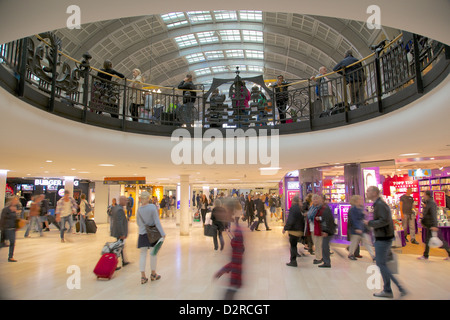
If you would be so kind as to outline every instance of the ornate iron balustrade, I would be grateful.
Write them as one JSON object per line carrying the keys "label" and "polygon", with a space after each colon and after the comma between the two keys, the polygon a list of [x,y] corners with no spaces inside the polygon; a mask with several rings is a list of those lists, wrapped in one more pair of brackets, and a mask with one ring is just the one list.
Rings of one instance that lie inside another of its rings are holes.
{"label": "ornate iron balustrade", "polygon": [[[415,92],[420,94],[424,91],[423,77],[441,61],[446,62],[439,66],[448,75],[449,55],[448,46],[416,35],[409,34],[398,37],[389,44],[385,42],[373,47],[374,53],[359,62],[360,67],[350,73],[345,69],[308,79],[284,84],[278,87],[272,85],[266,86],[262,77],[241,79],[238,69],[235,79],[217,79],[220,83],[214,90],[222,84],[231,84],[227,95],[197,90],[196,98],[188,96],[190,92],[174,88],[143,84],[111,75],[111,81],[101,77],[103,72],[90,66],[90,55],[86,52],[80,62],[64,54],[61,41],[51,31],[0,45],[0,63],[7,67],[17,80],[13,90],[20,97],[26,96],[26,87],[32,88],[48,98],[48,104],[41,107],[57,114],[67,114],[70,118],[88,123],[135,132],[154,133],[163,127],[162,134],[168,135],[176,126],[205,128],[254,127],[276,126],[282,132],[306,131],[326,128],[332,119],[338,119],[338,126],[351,122],[355,113],[363,119],[375,109],[380,114],[387,110],[382,101],[414,85]],[[260,86],[247,87],[249,82]],[[104,122],[105,117],[113,120]]]}

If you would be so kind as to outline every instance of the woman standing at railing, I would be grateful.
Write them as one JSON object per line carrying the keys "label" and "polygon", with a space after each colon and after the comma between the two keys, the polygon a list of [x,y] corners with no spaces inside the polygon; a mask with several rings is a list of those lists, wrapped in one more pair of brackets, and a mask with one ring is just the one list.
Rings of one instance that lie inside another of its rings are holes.
{"label": "woman standing at railing", "polygon": [[142,89],[144,80],[140,70],[138,69],[133,69],[132,74],[133,76],[131,84],[130,97],[129,102],[130,100],[130,105],[129,110],[132,117],[133,121],[138,121],[139,115],[140,107],[142,107],[141,113],[142,113],[144,104],[143,95]]}

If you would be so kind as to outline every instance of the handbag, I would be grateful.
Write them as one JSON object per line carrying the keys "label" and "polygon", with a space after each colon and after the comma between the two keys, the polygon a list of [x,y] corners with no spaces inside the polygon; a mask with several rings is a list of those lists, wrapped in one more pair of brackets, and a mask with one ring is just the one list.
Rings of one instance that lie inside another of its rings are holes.
{"label": "handbag", "polygon": [[438,238],[437,233],[436,231],[432,231],[432,236],[429,241],[428,245],[432,248],[438,248],[442,246],[443,244],[443,242]]}
{"label": "handbag", "polygon": [[148,239],[151,245],[155,243],[162,237],[159,231],[155,225],[151,226],[147,226],[146,224],[146,231]]}
{"label": "handbag", "polygon": [[204,229],[204,235],[212,237],[217,235],[218,227],[216,225],[212,224],[205,224]]}

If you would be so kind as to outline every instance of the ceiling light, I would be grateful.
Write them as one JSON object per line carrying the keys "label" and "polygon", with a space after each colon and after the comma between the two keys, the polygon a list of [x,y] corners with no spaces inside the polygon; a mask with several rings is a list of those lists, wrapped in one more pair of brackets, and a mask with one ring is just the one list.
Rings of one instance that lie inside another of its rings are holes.
{"label": "ceiling light", "polygon": [[110,164],[99,164],[99,166],[106,167],[113,167],[116,165]]}
{"label": "ceiling light", "polygon": [[403,154],[398,155],[400,156],[413,156],[421,154],[419,153],[407,153]]}
{"label": "ceiling light", "polygon": [[71,168],[72,171],[76,170],[76,168]]}
{"label": "ceiling light", "polygon": [[82,172],[78,172],[78,173],[83,174],[88,174],[91,172],[80,171]]}
{"label": "ceiling light", "polygon": [[279,170],[282,168],[278,167],[266,167],[262,168],[259,168],[259,170]]}
{"label": "ceiling light", "polygon": [[431,160],[435,160],[435,158],[433,157],[431,158],[429,159]]}
{"label": "ceiling light", "polygon": [[47,163],[52,163],[54,161],[50,160],[46,160]]}

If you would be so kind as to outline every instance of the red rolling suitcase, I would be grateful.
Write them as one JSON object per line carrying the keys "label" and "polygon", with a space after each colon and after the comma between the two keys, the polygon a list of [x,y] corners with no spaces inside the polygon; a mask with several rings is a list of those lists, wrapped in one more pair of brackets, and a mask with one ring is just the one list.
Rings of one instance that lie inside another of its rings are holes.
{"label": "red rolling suitcase", "polygon": [[117,256],[113,253],[106,253],[101,256],[101,257],[96,266],[94,269],[94,273],[97,277],[98,280],[98,278],[102,278],[111,279],[117,267],[118,261],[118,260]]}

